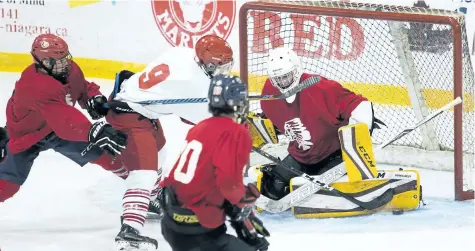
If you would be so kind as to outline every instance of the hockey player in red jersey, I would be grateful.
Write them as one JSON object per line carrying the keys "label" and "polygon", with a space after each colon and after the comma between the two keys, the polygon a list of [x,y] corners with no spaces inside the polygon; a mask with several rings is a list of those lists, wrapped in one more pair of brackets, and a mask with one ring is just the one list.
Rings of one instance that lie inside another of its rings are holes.
{"label": "hockey player in red jersey", "polygon": [[96,84],[86,81],[80,68],[72,59],[66,42],[61,38],[51,34],[45,34],[37,36],[33,42],[31,53],[35,62],[23,71],[8,102],[6,109],[6,128],[0,128],[0,194],[0,203],[14,195],[25,181],[35,160],[42,151],[53,149],[82,166],[89,162],[101,165],[104,169],[120,174],[121,164],[115,161],[111,156],[118,155],[126,146],[126,135],[103,122],[91,124],[87,117],[73,106],[77,103],[87,109],[92,118],[99,118],[97,111],[101,106],[100,102],[105,100]]}
{"label": "hockey player in red jersey", "polygon": [[[337,82],[314,74],[304,73],[299,58],[294,51],[283,46],[270,51],[267,67],[269,77],[266,81],[262,91],[263,95],[273,95],[284,93],[305,81],[319,81],[319,82],[286,99],[260,102],[264,116],[271,120],[281,133],[285,134],[290,140],[287,157],[283,158],[284,163],[299,169],[312,175],[317,175],[343,162],[338,133],[338,128],[353,123],[365,123],[371,131],[377,124],[378,120],[374,118],[372,104],[365,98],[350,91]],[[270,173],[264,174],[261,192],[272,199],[279,199],[287,193],[290,179],[297,175],[279,166],[275,166]]]}
{"label": "hockey player in red jersey", "polygon": [[[252,212],[253,205],[260,194],[253,184],[243,185],[243,170],[249,159],[252,143],[252,139],[249,132],[242,124],[246,118],[245,112],[247,105],[246,87],[237,76],[219,75],[212,79],[209,89],[209,109],[213,116],[200,122],[189,131],[186,138],[186,145],[175,165],[164,180],[160,200],[164,214],[161,224],[163,235],[174,251],[194,250],[199,251],[217,250],[226,251],[244,251],[267,250],[269,245],[265,237],[270,235],[263,224]],[[231,226],[236,230],[238,238],[226,233],[225,217],[230,217]]]}

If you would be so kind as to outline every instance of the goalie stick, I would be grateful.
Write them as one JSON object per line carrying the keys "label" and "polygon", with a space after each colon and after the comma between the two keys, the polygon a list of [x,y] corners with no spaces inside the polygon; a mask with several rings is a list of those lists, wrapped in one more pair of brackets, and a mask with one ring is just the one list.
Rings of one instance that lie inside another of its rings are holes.
{"label": "goalie stick", "polygon": [[[260,196],[255,203],[255,206],[264,210],[271,213],[280,213],[285,211],[295,205],[306,199],[311,195],[317,192],[323,188],[322,186],[316,185],[312,182],[308,182],[298,188],[285,196],[279,200],[273,200],[263,195]],[[346,169],[343,162],[327,171],[321,175],[314,177],[323,183],[331,184],[336,181],[342,177],[346,174]]]}
{"label": "goalie stick", "polygon": [[427,116],[422,120],[415,125],[411,127],[407,128],[403,130],[392,138],[380,145],[378,149],[382,149],[406,135],[438,116],[444,112],[461,103],[462,103],[462,98],[458,97],[452,101],[444,106],[435,111]]}
{"label": "goalie stick", "polygon": [[322,79],[318,76],[312,76],[307,79],[303,81],[297,86],[284,93],[282,93],[278,95],[264,95],[248,96],[248,99],[252,101],[255,100],[273,100],[284,99],[292,96],[307,88],[316,84]]}
{"label": "goalie stick", "polygon": [[[322,79],[317,76],[313,76],[303,81],[297,86],[284,93],[277,95],[254,95],[248,96],[248,100],[252,101],[257,100],[273,100],[284,99],[292,96],[305,89],[318,83]],[[202,103],[207,103],[209,99],[205,98],[182,98],[180,99],[171,99],[153,100],[149,100],[134,102],[133,103],[145,105],[160,104],[166,105],[169,104],[179,104]]]}
{"label": "goalie stick", "polygon": [[383,206],[390,202],[394,196],[394,189],[389,189],[379,196],[367,202],[358,200],[350,194],[344,193],[328,185],[328,183],[323,182],[301,171],[294,168],[283,163],[277,158],[258,148],[253,147],[253,151],[254,151],[265,157],[273,162],[303,178],[311,182],[315,185],[317,185],[317,187],[311,190],[316,190],[325,189],[334,194],[341,197],[346,199],[364,209],[369,210],[374,210]]}

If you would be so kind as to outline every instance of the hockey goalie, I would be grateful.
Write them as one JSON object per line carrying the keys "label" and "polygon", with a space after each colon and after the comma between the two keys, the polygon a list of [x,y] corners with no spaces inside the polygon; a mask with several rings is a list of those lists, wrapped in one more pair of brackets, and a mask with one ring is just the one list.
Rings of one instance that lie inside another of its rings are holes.
{"label": "hockey goalie", "polygon": [[[269,100],[260,100],[262,114],[249,114],[249,125],[254,141],[254,147],[259,147],[267,143],[276,143],[279,132],[289,139],[288,154],[281,162],[255,166],[249,169],[248,176],[255,181],[262,194],[260,203],[256,203],[260,210],[278,213],[290,207],[294,215],[299,218],[344,217],[369,214],[388,209],[398,212],[417,209],[421,200],[421,186],[418,172],[411,170],[378,170],[374,156],[371,138],[372,131],[385,124],[374,116],[372,103],[365,98],[346,89],[337,82],[314,74],[304,73],[298,56],[290,49],[281,47],[270,51],[267,64],[268,76],[263,88],[262,95],[277,95],[291,90],[300,85],[308,85],[310,80],[316,83],[285,99]],[[325,188],[314,184],[303,178],[298,172],[303,172],[330,186]],[[297,173],[284,167],[298,169]]]}

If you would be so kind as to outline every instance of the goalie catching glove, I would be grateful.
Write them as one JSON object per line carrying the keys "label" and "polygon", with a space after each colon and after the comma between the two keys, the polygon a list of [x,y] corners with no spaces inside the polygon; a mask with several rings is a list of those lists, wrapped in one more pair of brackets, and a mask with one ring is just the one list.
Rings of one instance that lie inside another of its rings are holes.
{"label": "goalie catching glove", "polygon": [[127,135],[120,131],[115,129],[110,125],[103,121],[101,122],[97,122],[93,124],[89,131],[88,138],[89,142],[96,145],[109,154],[113,156],[119,155],[122,150],[126,148],[127,142]]}
{"label": "goalie catching glove", "polygon": [[231,225],[235,230],[239,239],[241,239],[249,245],[253,247],[258,251],[263,251],[268,250],[269,242],[265,239],[271,235],[264,226],[262,221],[256,217],[252,209],[256,200],[260,195],[257,187],[253,184],[246,185],[246,194],[237,205],[232,205],[228,202],[226,202],[225,207],[226,214],[229,216]]}
{"label": "goalie catching glove", "polygon": [[269,143],[273,144],[277,144],[279,141],[277,135],[275,126],[273,125],[271,121],[261,114],[257,114],[250,112],[247,119],[246,123],[251,133],[253,141],[253,146],[257,148]]}

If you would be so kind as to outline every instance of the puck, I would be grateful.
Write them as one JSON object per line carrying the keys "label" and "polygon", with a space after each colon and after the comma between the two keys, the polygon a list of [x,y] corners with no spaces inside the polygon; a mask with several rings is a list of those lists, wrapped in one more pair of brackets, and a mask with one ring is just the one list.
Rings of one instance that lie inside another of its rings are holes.
{"label": "puck", "polygon": [[398,210],[393,210],[392,213],[394,215],[402,215],[404,212],[404,210],[400,209],[396,209]]}

